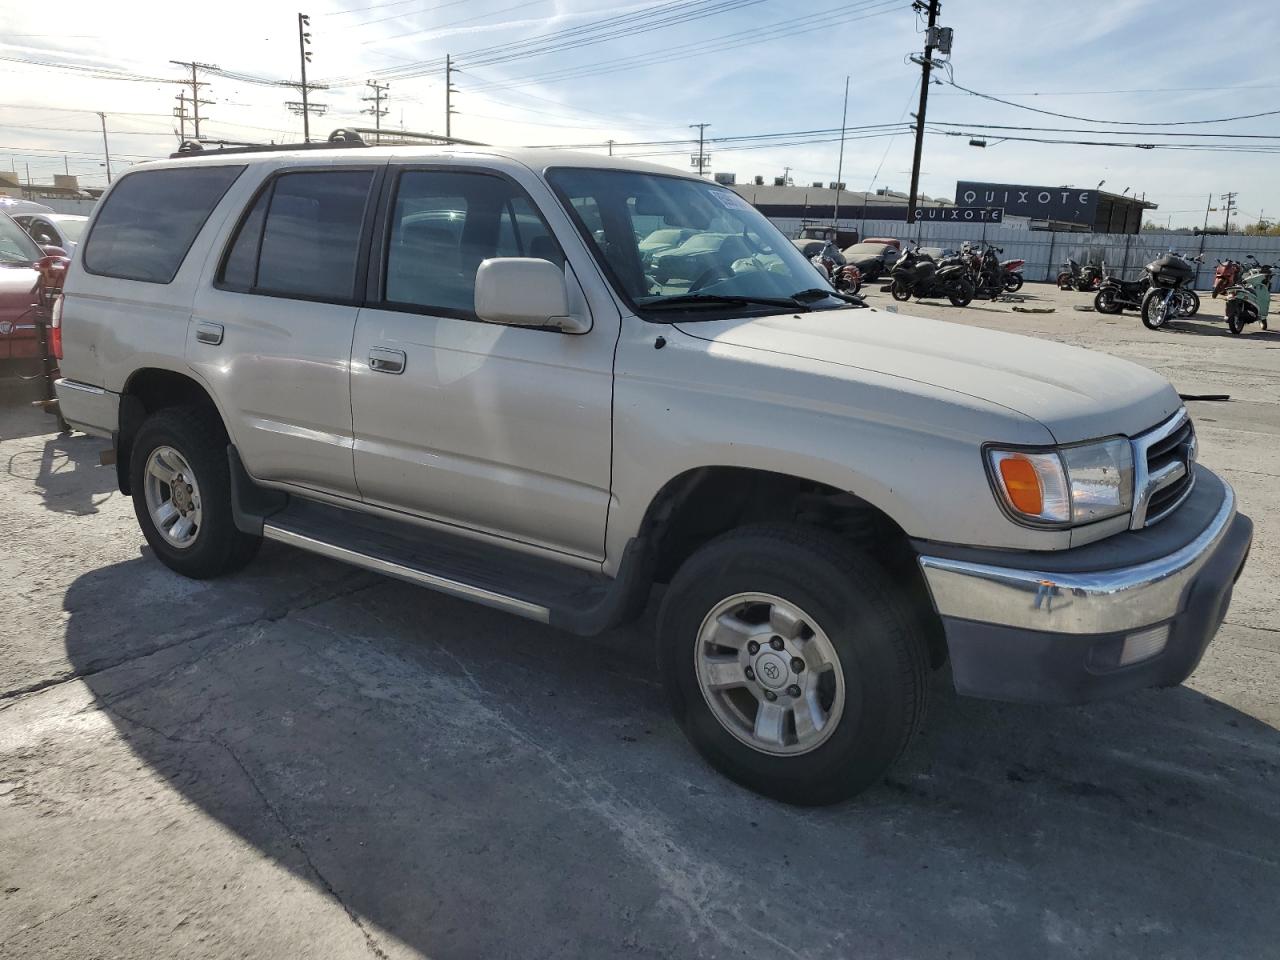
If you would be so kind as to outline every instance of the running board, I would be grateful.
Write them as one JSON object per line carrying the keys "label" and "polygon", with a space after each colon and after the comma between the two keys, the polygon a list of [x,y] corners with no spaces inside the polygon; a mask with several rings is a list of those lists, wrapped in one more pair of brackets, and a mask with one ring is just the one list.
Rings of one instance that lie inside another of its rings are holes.
{"label": "running board", "polygon": [[628,545],[617,579],[515,550],[422,526],[290,496],[284,505],[259,520],[261,535],[265,538],[579,634],[593,635],[639,613],[647,597],[649,565],[639,539]]}

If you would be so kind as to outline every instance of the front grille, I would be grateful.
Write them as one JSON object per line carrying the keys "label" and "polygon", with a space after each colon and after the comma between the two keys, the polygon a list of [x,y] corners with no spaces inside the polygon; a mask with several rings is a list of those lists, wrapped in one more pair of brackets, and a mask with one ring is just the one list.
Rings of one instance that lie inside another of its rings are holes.
{"label": "front grille", "polygon": [[1194,481],[1194,463],[1195,435],[1193,426],[1189,418],[1168,435],[1151,443],[1146,449],[1146,475],[1154,485],[1172,465],[1180,465],[1182,470],[1175,479],[1156,489],[1152,489],[1147,501],[1145,525],[1151,525],[1165,518],[1176,508],[1189,493]]}

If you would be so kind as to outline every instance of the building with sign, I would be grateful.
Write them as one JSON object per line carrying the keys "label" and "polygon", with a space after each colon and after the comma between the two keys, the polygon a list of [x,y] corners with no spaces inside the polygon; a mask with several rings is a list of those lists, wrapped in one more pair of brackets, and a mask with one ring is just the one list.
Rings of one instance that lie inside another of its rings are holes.
{"label": "building with sign", "polygon": [[[717,181],[724,183],[771,219],[790,219],[832,221],[836,215],[837,201],[841,221],[860,220],[907,220],[907,195],[886,189],[868,192],[836,188],[834,183],[793,184],[735,183],[731,174],[716,174]],[[950,199],[921,197],[916,211],[920,220],[944,220],[956,206]],[[1001,215],[998,210],[981,214],[973,210],[962,216],[950,217],[958,222],[1000,222]]]}
{"label": "building with sign", "polygon": [[1135,234],[1140,231],[1145,210],[1157,209],[1158,205],[1125,191],[1119,194],[1093,189],[1059,186],[1027,185],[969,181],[958,181],[956,188],[956,207],[986,209],[997,207],[1003,209],[1005,217],[1027,219],[1030,229],[1103,233],[1107,234],[1126,233]]}

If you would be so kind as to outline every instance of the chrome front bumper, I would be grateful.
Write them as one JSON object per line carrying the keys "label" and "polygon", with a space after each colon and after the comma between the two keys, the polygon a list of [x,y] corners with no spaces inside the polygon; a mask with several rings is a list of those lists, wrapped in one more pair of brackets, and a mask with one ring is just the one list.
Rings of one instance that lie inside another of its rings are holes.
{"label": "chrome front bumper", "polygon": [[1178,612],[1182,596],[1227,532],[1236,513],[1235,491],[1223,481],[1227,494],[1207,528],[1191,542],[1165,557],[1133,566],[1091,573],[1051,573],[1028,568],[1004,567],[924,555],[918,558],[939,615],[1032,630],[1060,633],[1093,634],[1131,630],[1170,618]]}
{"label": "chrome front bumper", "polygon": [[1252,542],[1252,521],[1237,511],[1235,494],[1229,485],[1200,466],[1195,493],[1175,516],[1153,529],[1131,531],[1073,550],[1046,554],[1024,553],[1006,555],[992,551],[971,550],[917,543],[920,565],[944,629],[957,692],[967,695],[1028,702],[1078,703],[1146,687],[1177,685],[1193,671],[1224,618]]}

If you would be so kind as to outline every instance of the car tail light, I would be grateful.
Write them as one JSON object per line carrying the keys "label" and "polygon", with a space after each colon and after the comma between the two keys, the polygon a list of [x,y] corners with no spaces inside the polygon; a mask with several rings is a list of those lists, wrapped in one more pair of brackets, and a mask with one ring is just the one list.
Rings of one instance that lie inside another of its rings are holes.
{"label": "car tail light", "polygon": [[49,332],[49,344],[52,355],[56,360],[61,361],[63,357],[62,322],[64,295],[59,292],[54,299],[51,311],[51,318]]}

